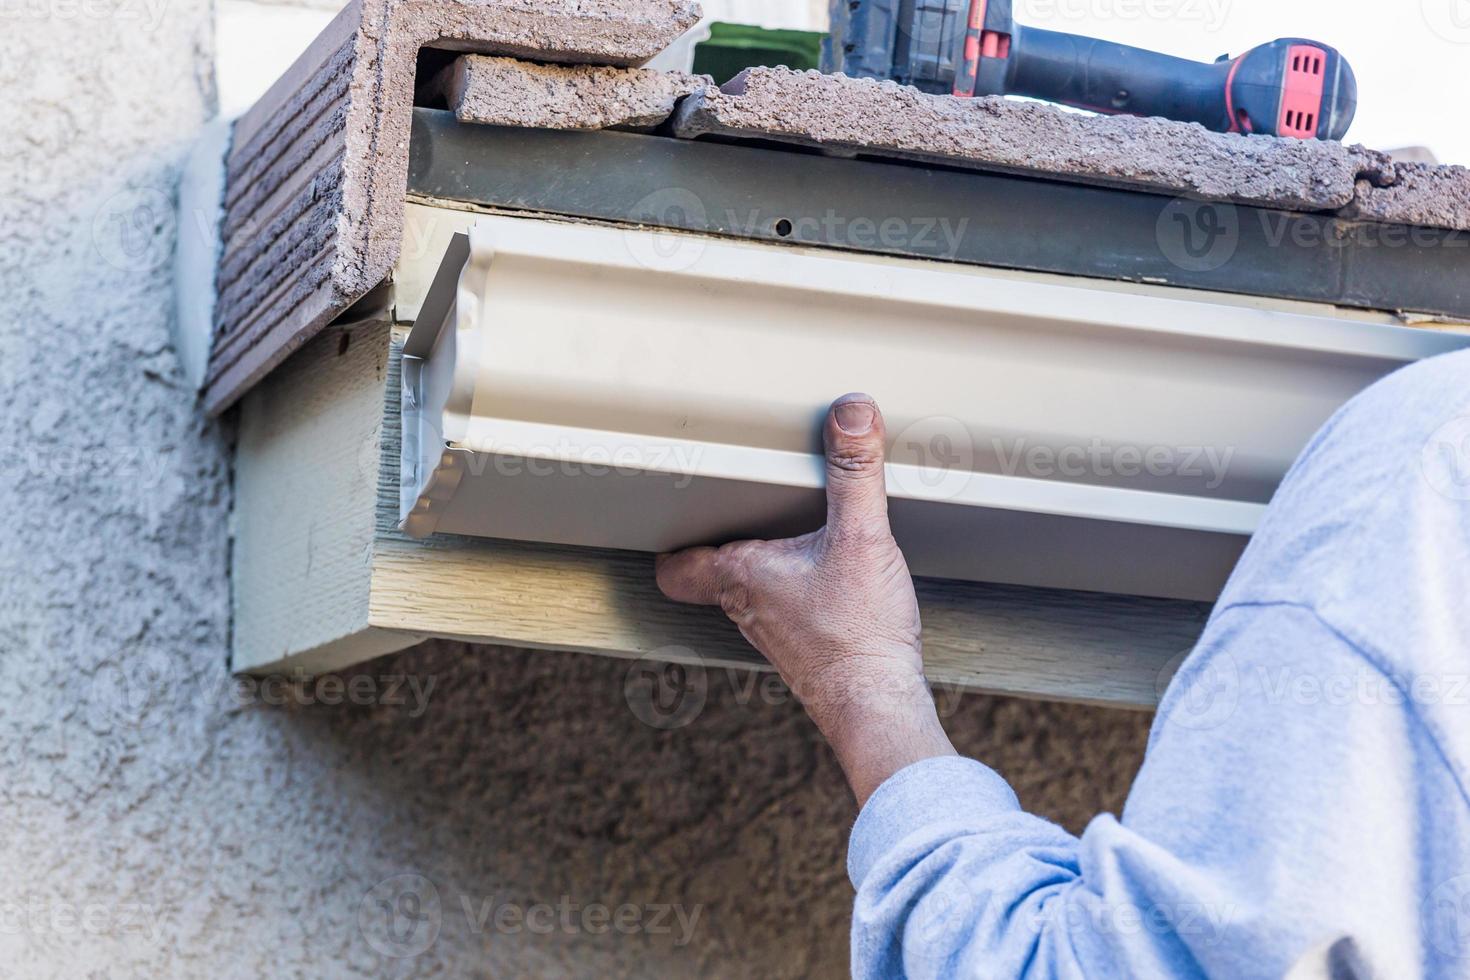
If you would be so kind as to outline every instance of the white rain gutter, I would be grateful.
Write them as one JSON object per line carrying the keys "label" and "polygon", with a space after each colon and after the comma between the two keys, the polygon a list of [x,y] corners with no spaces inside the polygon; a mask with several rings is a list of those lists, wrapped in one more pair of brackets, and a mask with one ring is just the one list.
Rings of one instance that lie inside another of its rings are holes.
{"label": "white rain gutter", "polygon": [[1288,466],[1321,423],[1354,394],[1406,362],[1469,345],[1466,337],[1230,302],[1186,291],[1144,294],[1113,286],[959,266],[529,219],[485,216],[450,248],[405,349],[402,525],[412,536],[447,533],[650,551],[810,530],[822,523],[824,474],[818,434],[827,403],[847,390],[868,390],[884,409],[891,441],[888,475],[894,529],[916,575],[1195,599],[1214,599]]}

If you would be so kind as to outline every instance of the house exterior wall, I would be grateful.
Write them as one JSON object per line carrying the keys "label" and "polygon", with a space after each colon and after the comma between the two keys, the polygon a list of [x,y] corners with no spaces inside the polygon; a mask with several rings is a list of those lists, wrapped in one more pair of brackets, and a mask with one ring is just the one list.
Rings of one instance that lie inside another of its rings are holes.
{"label": "house exterior wall", "polygon": [[[845,971],[849,900],[842,855],[853,809],[830,754],[784,690],[755,674],[684,675],[690,697],[673,717],[649,708],[644,664],[434,643],[328,683],[233,683],[226,674],[231,426],[205,421],[168,348],[174,243],[198,227],[172,210],[180,156],[215,106],[213,11],[205,0],[39,0],[7,7],[0,35],[0,296],[0,511],[0,679],[9,695],[0,722],[0,958],[7,976],[460,976],[464,975],[837,976]],[[999,766],[1030,804],[1078,829],[1096,811],[1120,806],[1146,737],[1147,716],[970,697],[944,700],[946,719],[962,748]]]}

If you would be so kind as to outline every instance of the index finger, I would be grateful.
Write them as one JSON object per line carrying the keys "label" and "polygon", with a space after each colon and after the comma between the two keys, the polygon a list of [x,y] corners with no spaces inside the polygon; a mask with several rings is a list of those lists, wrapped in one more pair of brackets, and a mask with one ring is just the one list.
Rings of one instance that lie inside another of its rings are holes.
{"label": "index finger", "polygon": [[718,558],[718,549],[710,547],[698,547],[671,554],[659,555],[656,560],[656,582],[665,596],[677,602],[701,605],[719,605],[726,574]]}

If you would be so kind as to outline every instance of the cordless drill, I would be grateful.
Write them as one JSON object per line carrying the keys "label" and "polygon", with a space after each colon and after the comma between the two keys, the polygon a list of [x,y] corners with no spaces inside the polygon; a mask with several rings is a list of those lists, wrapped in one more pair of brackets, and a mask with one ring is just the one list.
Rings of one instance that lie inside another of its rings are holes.
{"label": "cordless drill", "polygon": [[1349,64],[1334,47],[1304,38],[1283,38],[1213,63],[1202,63],[1106,41],[1018,25],[1013,21],[1011,0],[832,0],[832,32],[825,47],[823,70],[859,77],[891,79],[931,93],[964,97],[1015,94],[1103,113],[1157,116],[1200,124],[1214,131],[1340,141],[1345,136],[1356,112],[1357,82]]}

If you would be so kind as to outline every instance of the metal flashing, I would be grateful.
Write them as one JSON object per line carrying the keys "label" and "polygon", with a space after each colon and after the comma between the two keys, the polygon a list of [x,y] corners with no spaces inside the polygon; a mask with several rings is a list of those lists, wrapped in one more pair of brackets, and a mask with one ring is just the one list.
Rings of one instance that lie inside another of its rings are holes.
{"label": "metal flashing", "polygon": [[1330,214],[1292,212],[1007,174],[824,156],[796,150],[605,131],[558,131],[461,124],[447,111],[414,109],[407,192],[417,198],[794,244],[1339,305],[1350,308],[1470,321],[1470,232],[1347,220]]}

